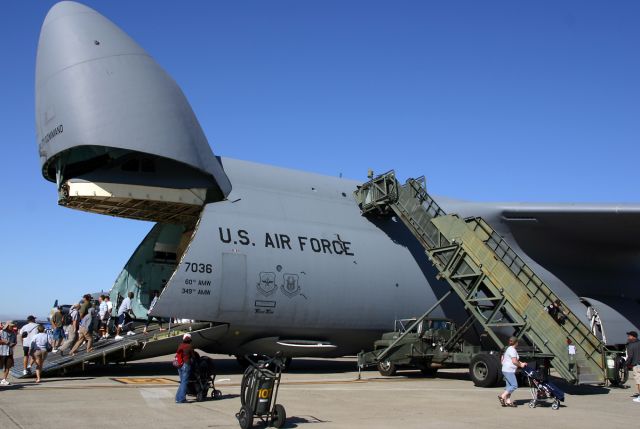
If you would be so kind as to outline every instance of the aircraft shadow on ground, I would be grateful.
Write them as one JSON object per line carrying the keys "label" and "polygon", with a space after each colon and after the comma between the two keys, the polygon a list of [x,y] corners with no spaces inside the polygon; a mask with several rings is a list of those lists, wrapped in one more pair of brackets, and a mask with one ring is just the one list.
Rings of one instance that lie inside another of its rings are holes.
{"label": "aircraft shadow on ground", "polygon": [[[168,359],[166,362],[155,362],[135,361],[124,364],[87,365],[84,371],[78,370],[67,373],[66,377],[75,378],[81,376],[131,377],[136,376],[177,376],[177,371]],[[357,369],[355,361],[334,361],[323,359],[294,359],[286,373],[297,374],[335,374],[353,372]],[[233,357],[224,359],[214,359],[216,376],[233,375],[240,375],[245,371]]]}

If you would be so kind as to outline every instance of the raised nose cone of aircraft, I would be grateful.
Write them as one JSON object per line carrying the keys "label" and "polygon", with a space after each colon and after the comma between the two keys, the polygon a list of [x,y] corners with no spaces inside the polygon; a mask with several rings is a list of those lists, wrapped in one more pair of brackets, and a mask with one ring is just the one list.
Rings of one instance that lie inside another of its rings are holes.
{"label": "raised nose cone of aircraft", "polygon": [[[141,212],[111,209],[115,207],[138,205],[141,199],[161,200],[165,214],[167,200],[201,207],[204,203],[224,198],[230,191],[231,185],[219,162],[214,155],[191,107],[175,81],[134,41],[113,23],[89,7],[73,2],[60,2],[53,6],[46,17],[41,30],[36,61],[36,127],[43,177],[58,183],[60,205],[113,215],[160,221],[172,220]],[[174,211],[183,213],[185,208],[176,206]],[[122,201],[127,197],[136,201],[128,203]]]}

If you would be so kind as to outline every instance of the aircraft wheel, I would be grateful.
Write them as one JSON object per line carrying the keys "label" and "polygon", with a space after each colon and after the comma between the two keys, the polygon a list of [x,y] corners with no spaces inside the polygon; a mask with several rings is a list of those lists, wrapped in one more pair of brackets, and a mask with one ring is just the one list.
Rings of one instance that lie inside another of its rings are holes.
{"label": "aircraft wheel", "polygon": [[253,415],[252,411],[248,406],[244,405],[240,410],[237,416],[239,424],[242,429],[250,429],[253,425]]}
{"label": "aircraft wheel", "polygon": [[381,375],[386,376],[394,376],[396,373],[397,369],[395,364],[388,359],[385,360],[378,363],[378,369]]}
{"label": "aircraft wheel", "polygon": [[484,353],[476,355],[472,359],[469,368],[469,372],[471,379],[476,386],[481,387],[492,387],[497,379],[499,371],[498,362],[493,356]]}
{"label": "aircraft wheel", "polygon": [[282,405],[278,404],[276,404],[274,408],[274,411],[272,420],[273,426],[277,428],[281,428],[284,426],[286,419],[286,414],[285,409]]}

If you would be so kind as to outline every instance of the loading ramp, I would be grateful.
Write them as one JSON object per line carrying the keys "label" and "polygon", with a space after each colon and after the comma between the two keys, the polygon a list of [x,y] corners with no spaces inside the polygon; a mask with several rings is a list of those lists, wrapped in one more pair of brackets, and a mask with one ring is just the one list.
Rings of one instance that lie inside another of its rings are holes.
{"label": "loading ramp", "polygon": [[[534,272],[487,222],[478,217],[463,219],[454,214],[447,214],[426,191],[424,178],[407,180],[406,185],[400,185],[393,170],[374,178],[359,187],[354,194],[363,215],[376,217],[397,216],[424,247],[426,255],[438,272],[437,278],[446,280],[455,294],[462,300],[471,318],[461,326],[467,329],[476,321],[502,351],[505,347],[503,331],[512,329],[515,336],[526,340],[528,344],[540,353],[553,356],[553,365],[559,375],[571,383],[582,384],[599,384],[615,380],[617,352],[609,350],[590,330]],[[560,301],[566,317],[563,323],[559,323],[545,309],[556,300]],[[410,332],[410,328],[376,356],[383,359]],[[568,339],[576,347],[576,355],[568,355]],[[417,325],[429,315],[429,311],[413,323]],[[460,329],[459,336],[465,333]]]}
{"label": "loading ramp", "polygon": [[[62,355],[58,353],[48,353],[43,369],[41,374],[63,374],[69,371],[78,370],[84,370],[87,365],[115,363],[172,353],[176,350],[178,345],[182,340],[182,334],[191,333],[193,341],[197,347],[202,337],[206,341],[216,335],[221,330],[226,331],[228,325],[214,325],[202,322],[170,325],[170,329],[161,332],[157,324],[150,325],[147,334],[138,333],[129,336],[125,335],[123,339],[117,341],[112,338],[102,339],[93,343],[93,349],[90,353],[86,351],[86,344],[80,347],[74,356],[70,356],[68,350]],[[11,370],[12,376],[16,378],[25,378],[35,375],[35,367],[31,374],[23,375],[23,360],[16,355],[14,366]]]}

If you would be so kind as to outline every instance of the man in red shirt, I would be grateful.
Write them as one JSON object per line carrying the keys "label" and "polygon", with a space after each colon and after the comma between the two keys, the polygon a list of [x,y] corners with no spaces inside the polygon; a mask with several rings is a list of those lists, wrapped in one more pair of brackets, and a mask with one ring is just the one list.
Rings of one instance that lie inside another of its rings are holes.
{"label": "man in red shirt", "polygon": [[194,349],[191,343],[192,339],[190,333],[183,334],[183,341],[179,346],[176,353],[177,356],[181,356],[182,364],[178,369],[180,379],[180,383],[175,399],[176,403],[187,403],[186,398],[187,386],[191,369],[191,365],[194,357]]}

